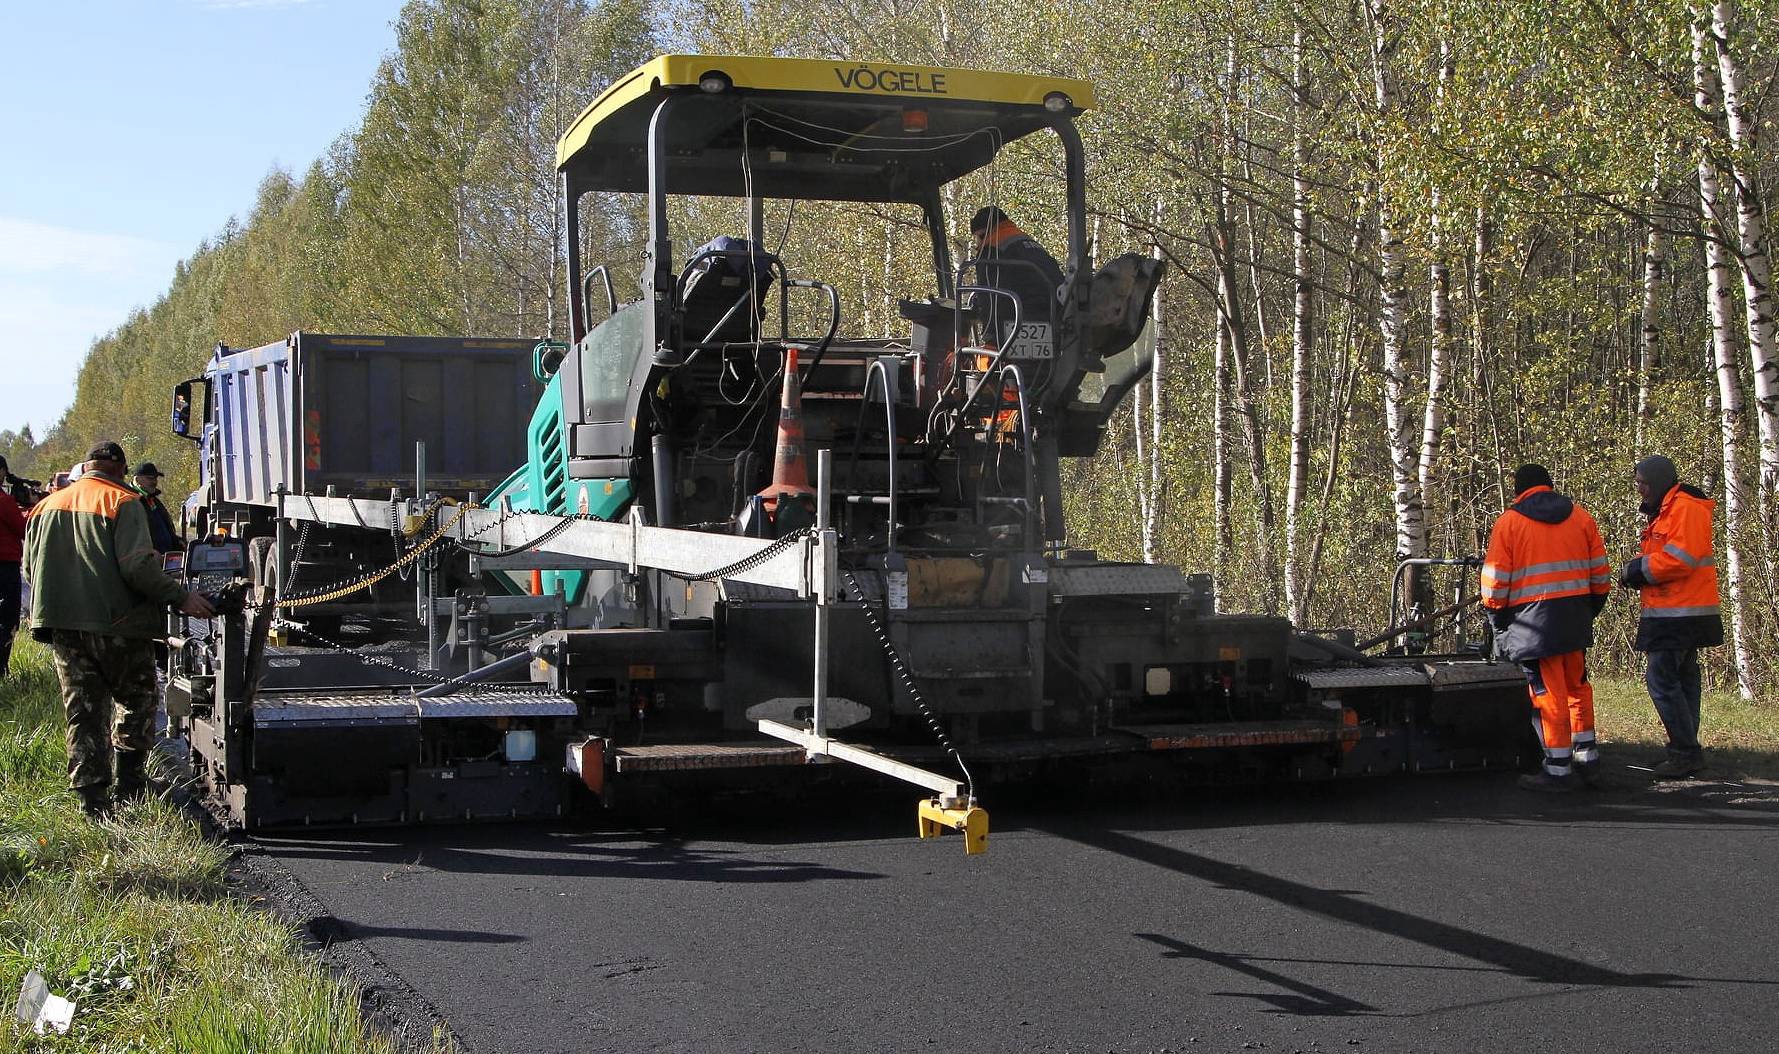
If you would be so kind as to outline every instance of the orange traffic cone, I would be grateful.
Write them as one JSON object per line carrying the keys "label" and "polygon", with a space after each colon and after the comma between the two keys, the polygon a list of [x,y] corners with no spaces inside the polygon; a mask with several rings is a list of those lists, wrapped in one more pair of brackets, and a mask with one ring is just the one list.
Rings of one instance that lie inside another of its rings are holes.
{"label": "orange traffic cone", "polygon": [[[786,348],[781,412],[778,426],[772,483],[760,493],[767,511],[781,527],[786,526],[780,509],[788,504],[807,514],[813,512],[814,489],[809,486],[804,430],[801,415],[801,397],[797,347]],[[791,499],[789,503],[780,503],[783,498]]]}

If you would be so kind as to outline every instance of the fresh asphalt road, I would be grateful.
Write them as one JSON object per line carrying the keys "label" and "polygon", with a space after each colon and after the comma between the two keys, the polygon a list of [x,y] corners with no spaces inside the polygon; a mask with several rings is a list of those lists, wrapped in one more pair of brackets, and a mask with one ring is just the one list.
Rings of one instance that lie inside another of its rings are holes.
{"label": "fresh asphalt road", "polygon": [[311,931],[361,949],[438,1009],[470,1052],[689,1051],[1196,1052],[1200,1051],[1771,1052],[1779,1047],[1779,787],[1733,783],[1648,786],[1625,772],[1607,790],[1559,798],[1533,797],[1499,774],[1191,794],[1185,803],[1006,804],[997,808],[989,852],[967,858],[958,839],[916,841],[911,799],[828,799],[814,818],[783,805],[690,820],[667,828],[491,826],[262,839],[264,858],[288,870],[326,914]]}

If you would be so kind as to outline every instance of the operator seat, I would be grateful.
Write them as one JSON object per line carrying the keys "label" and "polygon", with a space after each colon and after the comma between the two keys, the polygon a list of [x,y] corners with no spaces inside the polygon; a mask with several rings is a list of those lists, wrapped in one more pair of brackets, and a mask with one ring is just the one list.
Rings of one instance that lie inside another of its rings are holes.
{"label": "operator seat", "polygon": [[761,339],[756,322],[764,313],[765,298],[780,265],[777,257],[753,246],[747,239],[722,235],[692,252],[692,263],[682,282],[681,297],[685,338],[689,346],[716,343],[748,343]]}

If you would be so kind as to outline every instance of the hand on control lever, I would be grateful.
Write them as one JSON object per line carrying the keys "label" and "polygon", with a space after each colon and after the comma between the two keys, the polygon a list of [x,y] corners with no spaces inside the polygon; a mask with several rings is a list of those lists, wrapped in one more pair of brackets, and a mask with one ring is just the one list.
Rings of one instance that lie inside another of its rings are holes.
{"label": "hand on control lever", "polygon": [[215,609],[209,598],[196,591],[187,591],[178,605],[178,611],[189,616],[203,618],[211,618],[215,613]]}

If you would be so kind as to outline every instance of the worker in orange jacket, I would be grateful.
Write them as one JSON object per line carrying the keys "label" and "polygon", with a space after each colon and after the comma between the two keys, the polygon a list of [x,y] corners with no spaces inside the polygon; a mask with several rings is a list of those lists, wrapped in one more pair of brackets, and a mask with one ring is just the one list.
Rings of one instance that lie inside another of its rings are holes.
{"label": "worker in orange jacket", "polygon": [[1713,502],[1696,488],[1679,482],[1675,464],[1666,456],[1654,455],[1636,463],[1635,479],[1643,514],[1650,519],[1642,534],[1639,556],[1626,565],[1620,585],[1640,590],[1642,608],[1634,647],[1647,653],[1646,685],[1668,735],[1668,757],[1653,770],[1658,777],[1687,777],[1703,769],[1703,754],[1699,739],[1702,684],[1697,649],[1721,645],[1724,639],[1713,553]]}
{"label": "worker in orange jacket", "polygon": [[1594,726],[1593,693],[1585,668],[1585,649],[1593,644],[1593,622],[1604,606],[1612,579],[1603,541],[1593,517],[1570,498],[1554,491],[1548,469],[1529,463],[1514,472],[1515,501],[1493,526],[1481,575],[1481,601],[1490,614],[1498,657],[1519,663],[1525,672],[1544,757],[1542,772],[1521,777],[1520,785],[1530,790],[1559,792],[1572,790],[1576,775],[1591,786],[1596,780],[1598,753]]}

